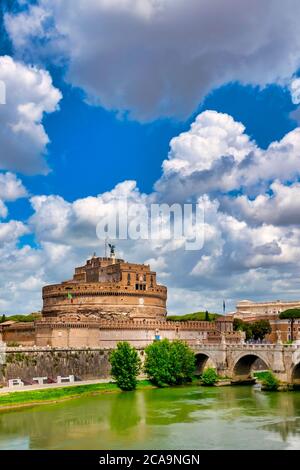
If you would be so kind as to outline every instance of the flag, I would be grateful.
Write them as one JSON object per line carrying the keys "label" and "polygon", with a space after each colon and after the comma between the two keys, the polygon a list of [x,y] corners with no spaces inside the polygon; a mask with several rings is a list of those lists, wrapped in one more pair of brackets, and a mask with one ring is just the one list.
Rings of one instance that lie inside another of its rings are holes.
{"label": "flag", "polygon": [[73,303],[73,298],[71,293],[70,292],[67,294],[67,298],[71,300],[71,303]]}

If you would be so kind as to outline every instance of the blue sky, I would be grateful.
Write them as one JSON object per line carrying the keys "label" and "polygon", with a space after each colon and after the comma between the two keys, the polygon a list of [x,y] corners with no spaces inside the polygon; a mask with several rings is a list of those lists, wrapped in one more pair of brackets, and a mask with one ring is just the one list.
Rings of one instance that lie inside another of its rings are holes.
{"label": "blue sky", "polygon": [[[299,298],[297,279],[299,275],[297,202],[299,177],[298,110],[300,85],[297,81],[300,59],[299,31],[293,20],[300,5],[291,0],[285,10],[279,2],[251,2],[251,19],[236,1],[231,0],[225,9],[221,0],[212,0],[210,9],[207,3],[190,0],[188,9],[181,0],[172,3],[162,0],[160,5],[150,0],[137,2],[112,0],[109,6],[102,0],[88,0],[78,15],[81,2],[38,0],[3,3],[0,33],[0,78],[7,84],[7,104],[0,107],[0,177],[0,250],[3,254],[3,269],[0,278],[0,313],[27,312],[41,307],[40,290],[43,283],[59,281],[71,275],[74,265],[81,262],[95,249],[101,252],[103,244],[94,236],[99,204],[124,196],[136,199],[186,202],[206,198],[209,208],[207,239],[204,250],[189,254],[179,248],[146,244],[119,243],[119,252],[127,258],[151,262],[162,282],[168,284],[170,312],[183,313],[203,308],[220,311],[225,297],[231,310],[240,298]],[[224,282],[224,270],[229,274]]]}

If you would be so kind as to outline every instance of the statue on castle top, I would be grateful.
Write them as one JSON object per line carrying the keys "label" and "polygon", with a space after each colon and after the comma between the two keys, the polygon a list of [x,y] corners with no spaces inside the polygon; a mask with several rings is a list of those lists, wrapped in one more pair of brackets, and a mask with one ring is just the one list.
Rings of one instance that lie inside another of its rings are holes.
{"label": "statue on castle top", "polygon": [[109,243],[108,245],[110,249],[110,255],[113,256],[115,255],[115,245]]}

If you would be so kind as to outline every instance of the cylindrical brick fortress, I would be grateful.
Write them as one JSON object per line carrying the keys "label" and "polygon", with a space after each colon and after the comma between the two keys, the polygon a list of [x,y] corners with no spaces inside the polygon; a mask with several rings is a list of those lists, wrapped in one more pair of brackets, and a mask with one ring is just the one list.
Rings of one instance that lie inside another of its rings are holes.
{"label": "cylindrical brick fortress", "polygon": [[75,315],[86,316],[108,320],[127,319],[152,319],[161,320],[166,318],[166,307],[167,291],[166,287],[156,283],[156,273],[150,270],[150,265],[127,263],[120,259],[94,257],[87,261],[86,265],[75,269],[75,273],[72,280],[59,284],[44,286],[43,291],[43,317],[53,317]]}

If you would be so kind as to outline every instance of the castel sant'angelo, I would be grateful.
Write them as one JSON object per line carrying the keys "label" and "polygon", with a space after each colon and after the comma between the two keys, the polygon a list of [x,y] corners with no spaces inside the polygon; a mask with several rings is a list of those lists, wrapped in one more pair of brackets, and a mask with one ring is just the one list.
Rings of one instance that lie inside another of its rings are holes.
{"label": "castel sant'angelo", "polygon": [[156,339],[181,339],[191,344],[200,342],[209,343],[221,342],[222,336],[229,342],[240,341],[239,333],[233,332],[232,320],[222,316],[216,321],[191,321],[177,322],[168,320],[166,307],[167,295],[167,288],[157,283],[156,274],[149,265],[132,263],[116,258],[113,245],[109,257],[93,257],[87,260],[85,265],[76,268],[72,279],[58,284],[43,287],[43,301],[42,318],[32,323],[16,323],[1,327],[3,341],[8,342],[14,341],[26,346],[75,347],[91,347],[114,348],[119,341],[128,341],[134,346],[142,348]]}

